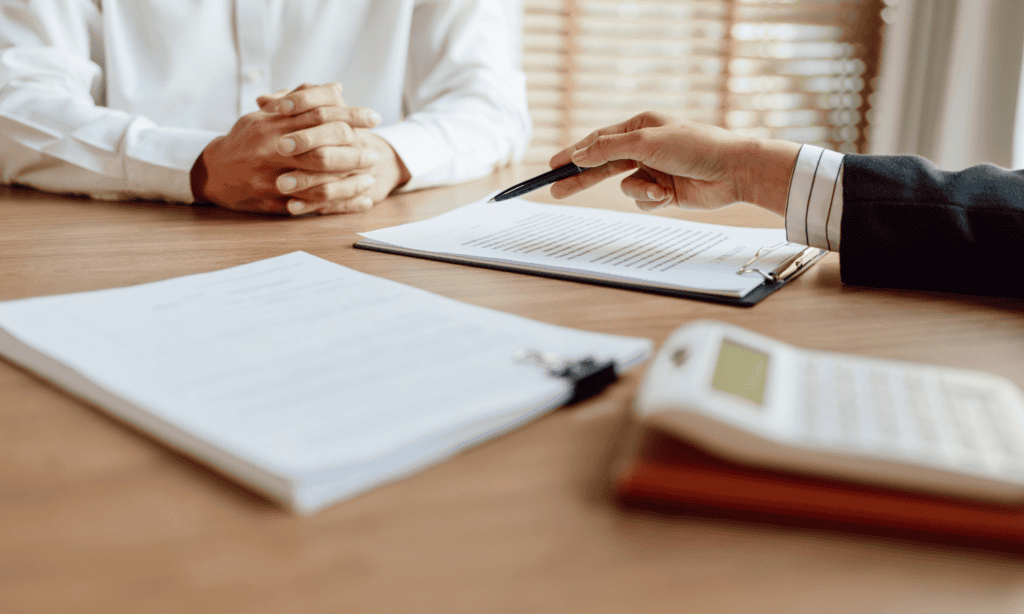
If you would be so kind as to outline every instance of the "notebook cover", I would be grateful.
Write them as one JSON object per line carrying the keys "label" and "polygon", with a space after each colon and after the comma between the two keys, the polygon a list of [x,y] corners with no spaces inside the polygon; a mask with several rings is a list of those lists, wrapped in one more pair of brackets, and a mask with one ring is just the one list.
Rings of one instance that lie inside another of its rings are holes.
{"label": "notebook cover", "polygon": [[[746,295],[740,298],[689,291],[652,287],[639,283],[588,278],[558,271],[542,271],[518,267],[511,264],[465,259],[455,255],[433,253],[368,242],[360,241],[353,244],[356,248],[385,253],[422,258],[442,262],[473,266],[509,272],[522,273],[556,279],[630,290],[737,306],[749,307],[756,304],[782,287],[798,274],[784,281],[775,282],[765,281]],[[816,259],[803,268],[800,272],[809,268],[824,255],[823,251]]]}
{"label": "notebook cover", "polygon": [[894,537],[1024,552],[1024,505],[1005,505],[906,491],[747,466],[721,459],[663,432],[637,426],[627,435],[613,471],[613,487],[622,504],[663,512],[692,514],[739,520],[843,530]]}

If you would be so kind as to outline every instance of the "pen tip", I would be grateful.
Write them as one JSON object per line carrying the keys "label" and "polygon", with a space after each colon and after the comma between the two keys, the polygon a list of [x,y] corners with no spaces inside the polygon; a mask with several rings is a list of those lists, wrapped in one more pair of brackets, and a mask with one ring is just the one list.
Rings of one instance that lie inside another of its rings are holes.
{"label": "pen tip", "polygon": [[487,201],[488,203],[497,202],[495,198],[492,198]]}

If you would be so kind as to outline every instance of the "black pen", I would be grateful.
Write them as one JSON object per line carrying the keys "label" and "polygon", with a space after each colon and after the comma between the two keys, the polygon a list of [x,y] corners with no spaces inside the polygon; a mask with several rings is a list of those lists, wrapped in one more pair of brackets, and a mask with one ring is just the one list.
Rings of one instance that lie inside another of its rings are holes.
{"label": "black pen", "polygon": [[533,191],[545,186],[566,178],[580,174],[584,169],[579,167],[573,163],[569,163],[517,184],[501,192],[487,202],[495,202],[510,199]]}

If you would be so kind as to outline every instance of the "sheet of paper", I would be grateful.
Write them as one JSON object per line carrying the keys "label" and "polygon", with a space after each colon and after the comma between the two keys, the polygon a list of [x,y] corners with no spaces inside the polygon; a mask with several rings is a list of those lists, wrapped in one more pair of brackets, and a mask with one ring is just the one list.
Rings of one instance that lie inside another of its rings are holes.
{"label": "sheet of paper", "polygon": [[533,348],[573,356],[617,357],[626,366],[644,358],[651,348],[648,340],[605,335],[557,327],[459,302],[363,273],[299,252],[233,268],[127,288],[0,303],[0,326],[19,340],[55,358],[109,390],[199,438],[248,459],[289,472],[313,471],[334,464],[364,461],[439,432],[446,432],[557,396],[565,385],[512,358],[517,350]]}
{"label": "sheet of paper", "polygon": [[737,274],[738,270],[761,248],[784,244],[759,261],[761,267],[769,271],[805,247],[786,243],[784,230],[729,227],[685,221],[644,214],[536,203],[519,198],[496,203],[477,202],[424,221],[363,233],[364,237],[391,245],[430,252],[525,264],[553,270],[590,273],[616,279],[644,282],[669,287],[742,297],[764,281],[757,273]]}

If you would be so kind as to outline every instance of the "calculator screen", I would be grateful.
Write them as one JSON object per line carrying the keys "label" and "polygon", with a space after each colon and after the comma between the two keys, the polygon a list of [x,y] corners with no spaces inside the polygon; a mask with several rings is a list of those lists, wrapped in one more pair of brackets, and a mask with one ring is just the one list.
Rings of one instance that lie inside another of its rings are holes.
{"label": "calculator screen", "polygon": [[724,338],[721,345],[712,381],[712,387],[722,392],[740,397],[758,405],[763,405],[767,378],[769,355]]}

